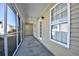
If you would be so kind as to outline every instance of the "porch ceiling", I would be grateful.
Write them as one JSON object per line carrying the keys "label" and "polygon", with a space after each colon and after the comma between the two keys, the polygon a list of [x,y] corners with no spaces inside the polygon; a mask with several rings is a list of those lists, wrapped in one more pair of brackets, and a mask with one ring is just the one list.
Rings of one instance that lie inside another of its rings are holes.
{"label": "porch ceiling", "polygon": [[21,13],[26,21],[31,20],[32,21],[31,17],[32,18],[36,18],[41,16],[40,15],[45,8],[46,8],[49,3],[17,3],[15,4],[20,13]]}

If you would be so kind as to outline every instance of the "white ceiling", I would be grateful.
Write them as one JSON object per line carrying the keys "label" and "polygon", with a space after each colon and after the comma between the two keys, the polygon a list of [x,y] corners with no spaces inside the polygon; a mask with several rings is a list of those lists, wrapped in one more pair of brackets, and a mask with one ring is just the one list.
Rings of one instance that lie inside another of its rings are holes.
{"label": "white ceiling", "polygon": [[[26,20],[31,18],[30,17],[39,17],[41,13],[47,7],[48,3],[17,3],[15,4],[20,13],[25,17]],[[26,18],[28,18],[26,19]]]}

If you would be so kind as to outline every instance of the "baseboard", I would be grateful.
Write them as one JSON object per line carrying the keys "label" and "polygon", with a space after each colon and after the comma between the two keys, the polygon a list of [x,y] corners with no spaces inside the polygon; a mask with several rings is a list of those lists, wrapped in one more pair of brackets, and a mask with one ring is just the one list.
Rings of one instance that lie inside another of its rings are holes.
{"label": "baseboard", "polygon": [[15,55],[19,48],[22,43],[21,41],[20,43],[14,52],[12,56],[16,56]]}

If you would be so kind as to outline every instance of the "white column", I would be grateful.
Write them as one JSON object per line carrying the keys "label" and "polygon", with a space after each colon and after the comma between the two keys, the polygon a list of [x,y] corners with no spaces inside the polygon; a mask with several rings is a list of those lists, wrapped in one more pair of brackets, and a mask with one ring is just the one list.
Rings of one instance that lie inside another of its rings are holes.
{"label": "white column", "polygon": [[8,56],[8,46],[7,33],[7,4],[4,4],[4,50],[5,56]]}
{"label": "white column", "polygon": [[16,37],[17,49],[18,47],[18,14],[17,12],[16,19],[17,17],[17,21],[16,24],[17,22],[16,29]]}

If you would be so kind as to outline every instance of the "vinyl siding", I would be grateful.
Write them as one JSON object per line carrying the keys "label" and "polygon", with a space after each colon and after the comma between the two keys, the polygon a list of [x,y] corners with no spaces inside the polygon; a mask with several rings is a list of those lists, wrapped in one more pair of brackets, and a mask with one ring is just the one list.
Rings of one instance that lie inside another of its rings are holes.
{"label": "vinyl siding", "polygon": [[[78,55],[79,55],[78,50],[79,52],[79,4],[75,3],[76,4],[71,4],[71,47],[70,47],[73,53],[73,54]],[[72,32],[72,30],[73,30],[73,31]]]}
{"label": "vinyl siding", "polygon": [[[70,6],[70,14],[71,20],[70,18],[71,23],[70,21],[71,26],[70,33],[70,48],[66,48],[60,45],[55,43],[56,42],[50,41],[49,33],[50,35],[49,31],[50,31],[49,27],[50,29],[50,22],[49,24],[50,20],[50,14],[49,16],[50,12],[50,8],[53,7],[54,4],[50,4],[50,5],[45,11],[42,15],[46,18],[46,20],[45,18],[42,22],[42,33],[43,37],[42,38],[44,39],[40,40],[43,44],[45,46],[55,55],[62,56],[60,55],[65,56],[75,56],[73,55],[79,56],[79,4],[77,3],[71,3]],[[37,38],[38,36],[39,38],[39,34],[38,31],[40,30],[35,30],[37,31],[36,36],[38,34]],[[35,28],[34,25],[33,27]],[[37,24],[36,23],[36,25],[37,25]],[[35,33],[35,32],[34,31],[34,33]]]}

